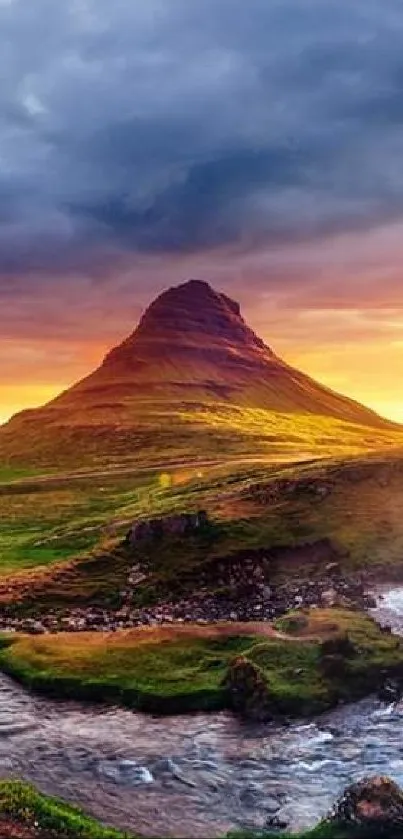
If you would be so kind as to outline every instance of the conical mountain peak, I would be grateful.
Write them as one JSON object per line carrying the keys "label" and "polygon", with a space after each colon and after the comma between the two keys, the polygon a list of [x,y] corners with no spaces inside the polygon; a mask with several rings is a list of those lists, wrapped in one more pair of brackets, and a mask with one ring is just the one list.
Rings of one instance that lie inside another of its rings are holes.
{"label": "conical mountain peak", "polygon": [[[279,417],[292,414],[325,416],[371,428],[389,429],[392,425],[367,409],[317,383],[276,356],[244,321],[238,304],[203,281],[193,279],[161,293],[145,311],[137,327],[129,337],[108,353],[99,368],[44,407],[15,416],[0,432],[0,455],[5,459],[23,454],[26,462],[30,462],[32,448],[35,457],[52,462],[67,462],[75,458],[127,459],[135,453],[158,450],[159,456],[202,450],[212,434],[230,449],[242,439],[253,451],[260,438],[265,451],[271,439]],[[318,423],[319,438],[324,427]],[[234,426],[228,425],[230,416],[234,419]]]}
{"label": "conical mountain peak", "polygon": [[122,344],[111,351],[105,358],[104,366],[122,364],[146,354],[148,361],[160,354],[161,360],[182,358],[184,368],[192,353],[200,363],[207,360],[217,363],[223,362],[223,352],[227,355],[235,350],[260,354],[264,351],[268,355],[274,356],[271,352],[247,325],[241,315],[239,304],[223,294],[214,290],[208,283],[200,280],[192,279],[185,283],[168,289],[158,296],[145,311],[136,329]]}
{"label": "conical mountain peak", "polygon": [[[154,300],[145,312],[134,335],[142,335],[146,332],[162,328],[173,331],[178,328],[182,332],[191,333],[194,328],[199,332],[202,327],[206,333],[215,334],[226,334],[234,340],[246,339],[250,340],[254,334],[246,325],[241,315],[239,304],[223,294],[216,291],[206,282],[194,279],[165,291]],[[262,342],[256,339],[260,345]]]}

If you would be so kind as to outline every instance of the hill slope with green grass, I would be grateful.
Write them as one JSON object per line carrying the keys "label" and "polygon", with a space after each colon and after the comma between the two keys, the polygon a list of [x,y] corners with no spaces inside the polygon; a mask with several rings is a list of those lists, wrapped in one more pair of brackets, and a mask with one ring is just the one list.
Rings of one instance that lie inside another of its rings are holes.
{"label": "hill slope with green grass", "polygon": [[[116,602],[134,563],[142,565],[147,577],[138,587],[139,603],[151,598],[178,597],[198,590],[204,584],[216,591],[225,565],[242,564],[250,555],[264,557],[268,582],[278,584],[284,581],[322,578],[325,564],[336,558],[344,575],[353,577],[364,572],[369,578],[390,580],[403,578],[403,458],[368,456],[351,459],[277,466],[210,467],[201,474],[194,469],[143,472],[62,477],[42,481],[34,478],[15,480],[0,486],[0,600],[21,602],[34,612],[49,606],[65,607],[88,603]],[[134,520],[200,509],[207,510],[211,524],[204,533],[184,538],[170,536],[159,542],[140,543],[133,552],[121,543]],[[311,548],[318,543],[325,546],[321,552]]]}

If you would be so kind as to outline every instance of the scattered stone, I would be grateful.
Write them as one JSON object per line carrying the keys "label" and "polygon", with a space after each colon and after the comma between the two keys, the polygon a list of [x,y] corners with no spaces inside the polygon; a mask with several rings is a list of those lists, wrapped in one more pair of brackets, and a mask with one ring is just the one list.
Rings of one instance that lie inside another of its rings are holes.
{"label": "scattered stone", "polygon": [[152,766],[152,770],[155,775],[166,773],[173,774],[178,771],[178,767],[171,758],[164,757],[156,760]]}
{"label": "scattered stone", "polygon": [[320,498],[323,499],[327,497],[330,493],[330,488],[326,486],[317,486],[315,490],[316,495]]}
{"label": "scattered stone", "polygon": [[276,830],[282,830],[286,829],[288,825],[288,820],[280,814],[269,815],[266,821],[265,827]]}
{"label": "scattered stone", "polygon": [[332,588],[322,592],[321,599],[323,605],[328,608],[333,607],[337,604],[338,596],[337,592],[335,588]]}
{"label": "scattered stone", "polygon": [[[120,601],[114,609],[92,605],[57,611],[52,609],[38,618],[19,617],[11,605],[3,607],[0,613],[0,630],[21,631],[33,634],[47,632],[113,631],[141,626],[192,622],[204,624],[226,621],[273,621],[296,607],[301,610],[335,606],[368,610],[376,605],[375,599],[367,593],[363,579],[345,579],[337,572],[338,564],[335,559],[323,565],[323,576],[307,580],[291,579],[276,587],[268,584],[267,579],[270,573],[270,559],[265,552],[246,552],[219,562],[209,573],[202,569],[200,577],[194,583],[195,591],[174,601],[167,599],[155,605],[140,607],[136,605],[136,598],[147,575],[137,562],[128,571],[126,582],[120,593]],[[325,559],[336,555],[336,549],[324,540],[319,546],[316,542],[310,549],[323,552],[314,556]],[[170,528],[182,527],[187,515],[168,517]],[[190,516],[194,526],[198,515],[199,527],[208,521],[202,512]],[[178,526],[178,517],[182,523]]]}

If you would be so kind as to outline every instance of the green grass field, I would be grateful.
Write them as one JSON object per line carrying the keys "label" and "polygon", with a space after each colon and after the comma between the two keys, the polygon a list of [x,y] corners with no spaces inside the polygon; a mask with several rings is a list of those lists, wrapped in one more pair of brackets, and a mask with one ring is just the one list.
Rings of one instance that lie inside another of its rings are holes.
{"label": "green grass field", "polygon": [[[232,706],[224,679],[232,662],[241,655],[255,666],[265,682],[273,715],[308,716],[331,707],[340,700],[351,700],[365,695],[380,685],[385,674],[403,674],[403,643],[381,629],[370,619],[360,613],[334,609],[313,611],[303,618],[303,627],[293,631],[282,621],[276,628],[285,635],[268,636],[267,626],[257,624],[145,628],[109,633],[72,633],[43,636],[21,636],[4,638],[0,656],[0,667],[30,687],[56,695],[111,701],[155,713],[178,713],[199,710],[216,710]],[[336,654],[337,670],[330,669]]]}
{"label": "green grass field", "polygon": [[10,423],[0,428],[0,463],[6,468],[42,471],[96,469],[127,466],[135,468],[217,458],[231,461],[260,457],[272,462],[289,461],[306,457],[353,456],[363,452],[403,447],[403,429],[386,422],[368,426],[302,409],[300,414],[291,401],[278,399],[278,381],[272,395],[274,400],[273,409],[260,408],[220,401],[218,397],[206,399],[194,392],[193,399],[179,400],[174,391],[159,399],[154,393],[149,396],[127,395],[121,404],[115,401],[100,406],[84,404],[79,400],[66,404],[60,414],[44,409],[18,414]]}
{"label": "green grass field", "polygon": [[[244,551],[292,549],[282,561],[281,556],[271,562],[270,574],[273,581],[320,574],[323,569],[312,563],[301,547],[328,538],[340,554],[340,561],[347,574],[362,568],[389,579],[403,574],[403,458],[392,454],[279,465],[267,464],[208,465],[156,470],[74,476],[52,476],[48,479],[31,478],[11,481],[0,486],[0,596],[7,600],[22,590],[38,609],[41,602],[57,605],[113,600],[126,582],[128,570],[135,560],[142,562],[149,576],[138,592],[139,602],[193,590],[201,573],[205,572],[212,580],[217,576],[215,568],[220,561]],[[143,544],[134,555],[117,547],[134,519],[197,509],[208,510],[212,526],[198,537],[165,539],[160,545]]]}

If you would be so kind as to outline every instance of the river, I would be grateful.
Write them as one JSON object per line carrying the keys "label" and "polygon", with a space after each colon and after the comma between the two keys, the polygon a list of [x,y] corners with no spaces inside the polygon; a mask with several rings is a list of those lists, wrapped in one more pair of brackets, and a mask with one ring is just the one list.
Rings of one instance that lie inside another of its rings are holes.
{"label": "river", "polygon": [[[282,726],[244,724],[227,713],[173,717],[161,719],[120,709],[89,706],[73,702],[59,702],[34,696],[5,676],[0,676],[0,772],[2,776],[21,778],[34,782],[43,792],[58,795],[85,808],[90,813],[113,826],[150,836],[215,837],[235,828],[263,828],[275,815],[292,829],[312,826],[325,814],[339,793],[352,781],[369,774],[388,774],[403,786],[403,704],[388,707],[373,698],[327,713],[310,722]],[[383,591],[375,616],[403,634],[403,587]]]}

